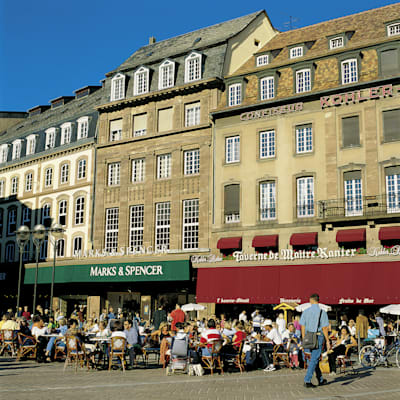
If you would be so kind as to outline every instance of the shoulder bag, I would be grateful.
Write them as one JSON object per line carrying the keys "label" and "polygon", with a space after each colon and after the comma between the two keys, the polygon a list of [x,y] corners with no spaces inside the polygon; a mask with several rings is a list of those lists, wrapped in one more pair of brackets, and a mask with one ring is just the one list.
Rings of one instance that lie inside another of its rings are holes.
{"label": "shoulder bag", "polygon": [[319,318],[318,321],[317,332],[305,332],[305,335],[303,339],[303,343],[302,344],[304,349],[306,349],[313,350],[318,348],[319,346],[318,339],[318,335],[317,335],[321,317],[322,310],[320,310]]}

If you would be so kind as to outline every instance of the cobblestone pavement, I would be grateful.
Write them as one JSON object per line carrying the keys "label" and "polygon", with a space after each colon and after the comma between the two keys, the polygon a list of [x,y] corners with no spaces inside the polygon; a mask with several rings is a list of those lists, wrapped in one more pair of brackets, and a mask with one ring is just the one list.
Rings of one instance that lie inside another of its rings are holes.
{"label": "cobblestone pavement", "polygon": [[64,373],[63,363],[39,364],[32,361],[18,362],[14,359],[0,358],[0,399],[14,400],[79,399],[101,400],[106,399],[155,399],[159,400],[200,399],[209,400],[218,399],[225,400],[248,399],[317,400],[349,399],[356,400],[366,399],[387,400],[400,400],[400,368],[368,370],[359,370],[358,374],[341,374],[334,377],[327,377],[329,384],[325,386],[309,389],[303,387],[304,372],[284,369],[267,373],[260,371],[245,373],[227,373],[222,376],[217,374],[200,377],[193,377],[186,375],[167,376],[162,369],[137,369],[123,373],[119,370],[111,371],[88,371],[83,369],[76,371],[69,367]]}

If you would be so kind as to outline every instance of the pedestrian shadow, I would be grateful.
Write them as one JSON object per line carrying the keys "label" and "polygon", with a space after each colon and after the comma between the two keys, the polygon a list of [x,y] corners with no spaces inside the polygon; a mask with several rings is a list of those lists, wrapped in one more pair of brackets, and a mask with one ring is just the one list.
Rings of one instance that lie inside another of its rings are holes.
{"label": "pedestrian shadow", "polygon": [[362,368],[353,369],[353,370],[347,372],[342,376],[336,376],[336,378],[331,382],[339,383],[344,386],[352,384],[352,383],[364,378],[368,377],[372,375],[372,371],[371,369],[367,369],[362,367]]}

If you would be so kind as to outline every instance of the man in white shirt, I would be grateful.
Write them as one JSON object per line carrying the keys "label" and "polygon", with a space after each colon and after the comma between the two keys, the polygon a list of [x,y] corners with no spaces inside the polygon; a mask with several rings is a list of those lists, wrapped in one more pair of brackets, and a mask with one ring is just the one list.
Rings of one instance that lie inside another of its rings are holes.
{"label": "man in white shirt", "polygon": [[261,327],[262,323],[264,320],[263,316],[260,314],[259,310],[255,310],[251,315],[253,324],[253,328],[254,332],[259,333],[261,332]]}
{"label": "man in white shirt", "polygon": [[239,316],[239,321],[241,321],[245,323],[247,322],[247,317],[246,312],[244,309],[241,314]]}
{"label": "man in white shirt", "polygon": [[264,339],[266,342],[270,344],[270,346],[266,347],[263,349],[264,355],[269,365],[263,370],[266,372],[274,371],[276,369],[273,363],[271,363],[270,358],[270,354],[271,352],[272,354],[274,345],[281,345],[282,343],[282,339],[277,329],[272,327],[272,322],[270,319],[266,319],[263,324],[266,332],[266,335]]}
{"label": "man in white shirt", "polygon": [[279,333],[282,335],[282,334],[286,329],[286,319],[285,321],[284,316],[281,312],[278,316],[278,318],[276,320],[276,325],[277,323]]}
{"label": "man in white shirt", "polygon": [[126,335],[124,331],[122,329],[122,324],[120,320],[116,320],[112,329],[112,332],[111,337],[122,337],[126,339]]}

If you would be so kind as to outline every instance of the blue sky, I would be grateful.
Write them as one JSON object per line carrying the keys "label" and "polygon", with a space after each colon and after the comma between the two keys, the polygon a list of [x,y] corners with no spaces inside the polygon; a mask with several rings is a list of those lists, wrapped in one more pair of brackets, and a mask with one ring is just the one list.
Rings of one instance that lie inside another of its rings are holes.
{"label": "blue sky", "polygon": [[241,1],[233,0],[204,0],[193,2],[187,0],[169,1],[148,1],[122,0],[114,2],[102,0],[71,0],[67,1],[47,0],[28,1],[24,0],[0,0],[0,111],[24,111],[36,105],[45,104],[58,96],[73,95],[73,91],[83,86],[98,84],[105,74],[120,64],[138,48],[148,43],[149,36],[155,36],[158,41],[260,10],[265,9],[274,27],[280,30],[288,30],[287,22],[294,18],[293,26],[297,28],[346,15],[394,3],[390,1],[337,0],[330,3],[319,1],[294,1],[290,0],[273,2],[254,0]]}

